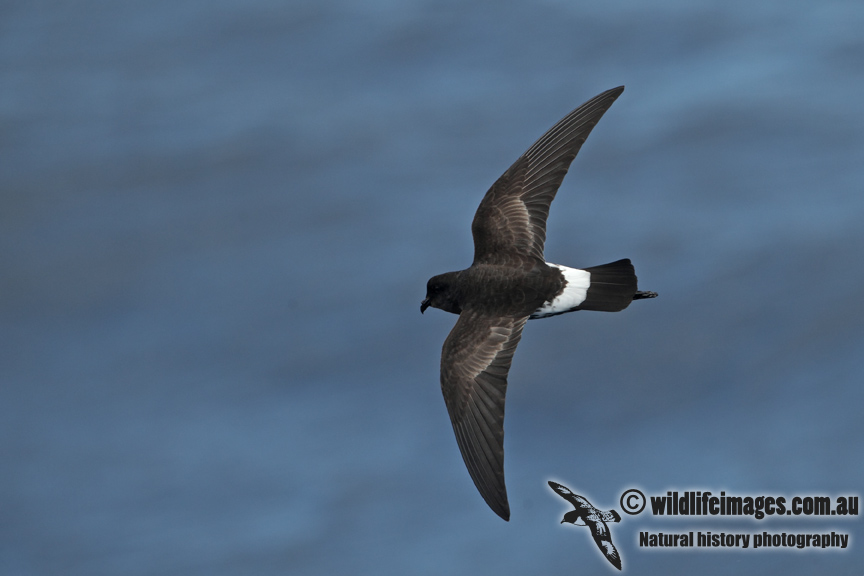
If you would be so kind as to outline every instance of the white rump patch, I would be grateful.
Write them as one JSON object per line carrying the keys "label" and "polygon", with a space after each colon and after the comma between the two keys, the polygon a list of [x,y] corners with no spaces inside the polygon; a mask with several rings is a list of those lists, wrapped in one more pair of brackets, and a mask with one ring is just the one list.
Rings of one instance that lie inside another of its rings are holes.
{"label": "white rump patch", "polygon": [[569,311],[583,303],[586,299],[589,286],[591,274],[586,270],[570,268],[546,262],[548,266],[559,269],[564,274],[565,284],[563,291],[551,301],[546,302],[529,317],[535,319],[563,313]]}

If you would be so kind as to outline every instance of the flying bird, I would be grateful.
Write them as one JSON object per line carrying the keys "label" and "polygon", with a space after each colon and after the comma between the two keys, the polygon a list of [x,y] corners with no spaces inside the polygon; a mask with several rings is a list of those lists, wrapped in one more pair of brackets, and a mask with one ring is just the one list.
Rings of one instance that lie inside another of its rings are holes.
{"label": "flying bird", "polygon": [[606,522],[620,522],[620,515],[614,510],[603,512],[594,507],[587,499],[574,493],[564,486],[549,480],[548,485],[557,493],[573,505],[575,509],[566,513],[561,522],[588,526],[595,541],[603,554],[613,566],[620,570],[622,569],[621,558],[611,539],[611,534]]}
{"label": "flying bird", "polygon": [[596,123],[624,90],[623,86],[603,92],[569,113],[527,150],[489,189],[479,206],[473,220],[474,260],[468,269],[434,276],[427,282],[427,294],[421,305],[421,313],[430,307],[460,315],[442,348],[440,384],[462,457],[479,492],[494,512],[507,521],[510,514],[504,477],[503,426],[507,376],[526,321],[580,310],[621,311],[634,300],[657,297],[657,293],[637,291],[637,277],[628,258],[600,266],[578,269],[545,262],[546,222],[550,206],[570,165]]}

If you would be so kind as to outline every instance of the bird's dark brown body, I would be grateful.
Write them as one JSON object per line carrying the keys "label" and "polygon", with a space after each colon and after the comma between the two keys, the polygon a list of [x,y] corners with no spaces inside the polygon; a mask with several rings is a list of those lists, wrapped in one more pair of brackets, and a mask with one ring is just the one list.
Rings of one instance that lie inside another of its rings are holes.
{"label": "bird's dark brown body", "polygon": [[543,263],[526,261],[520,266],[516,267],[493,264],[485,264],[473,265],[467,269],[435,276],[429,282],[434,294],[441,294],[441,298],[437,299],[433,296],[429,302],[429,306],[458,314],[464,309],[470,309],[480,313],[517,317],[528,316],[547,302],[552,300],[563,289],[564,279],[561,271]]}
{"label": "bird's dark brown body", "polygon": [[503,424],[508,372],[525,324],[529,318],[543,318],[580,310],[620,311],[636,299],[655,297],[655,292],[639,292],[633,265],[626,259],[591,268],[577,269],[545,262],[544,251],[548,210],[570,165],[589,133],[623,90],[621,86],[596,96],[564,117],[522,155],[490,188],[477,209],[472,225],[474,260],[468,269],[433,276],[428,282],[426,298],[421,302],[421,313],[431,306],[460,316],[443,345],[441,360],[441,388],[461,454],[474,483],[489,506],[506,521],[510,514],[504,479]]}

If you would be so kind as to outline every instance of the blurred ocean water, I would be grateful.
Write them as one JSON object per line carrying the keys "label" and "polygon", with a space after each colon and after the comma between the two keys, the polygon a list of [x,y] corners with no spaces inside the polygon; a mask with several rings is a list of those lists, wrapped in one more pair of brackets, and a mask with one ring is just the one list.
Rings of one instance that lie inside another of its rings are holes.
{"label": "blurred ocean water", "polygon": [[[545,484],[554,478],[608,510],[633,486],[654,494],[693,488],[757,495],[859,494],[864,473],[864,259],[864,35],[864,6],[859,2],[404,2],[6,2],[0,9],[0,456],[0,574],[512,574],[609,569],[584,530],[559,527],[563,503]],[[504,524],[486,507],[463,467],[437,384],[440,347],[456,317],[417,311],[429,276],[471,264],[470,218],[488,186],[547,128],[582,101],[621,83],[627,88],[586,142],[553,205],[548,225],[547,260],[586,267],[629,256],[644,288],[661,294],[620,314],[579,313],[528,324],[511,372],[505,440],[512,521]],[[627,516],[612,532],[627,571],[665,574],[848,573],[862,566],[860,519],[660,520]],[[646,531],[841,532],[851,534],[851,550],[647,551],[638,547],[638,532]]]}

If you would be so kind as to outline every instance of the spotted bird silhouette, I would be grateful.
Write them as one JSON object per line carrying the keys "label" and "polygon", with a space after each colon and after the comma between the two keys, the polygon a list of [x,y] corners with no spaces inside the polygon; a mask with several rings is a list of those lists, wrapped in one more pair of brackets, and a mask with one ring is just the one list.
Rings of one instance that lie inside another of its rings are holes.
{"label": "spotted bird silhouette", "polygon": [[622,567],[621,558],[611,539],[611,534],[606,522],[620,522],[620,515],[614,510],[604,512],[597,509],[584,497],[576,494],[566,487],[549,480],[548,485],[557,493],[573,505],[575,509],[566,513],[561,522],[587,526],[591,532],[592,537],[607,560],[620,571]]}

